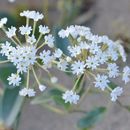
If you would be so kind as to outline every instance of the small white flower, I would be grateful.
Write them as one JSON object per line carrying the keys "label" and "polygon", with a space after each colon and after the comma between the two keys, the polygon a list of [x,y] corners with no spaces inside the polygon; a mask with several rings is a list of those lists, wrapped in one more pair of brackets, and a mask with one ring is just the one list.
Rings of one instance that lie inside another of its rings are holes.
{"label": "small white flower", "polygon": [[54,37],[50,34],[48,35],[46,35],[45,38],[45,42],[49,47],[53,48],[54,46]]}
{"label": "small white flower", "polygon": [[130,80],[130,67],[126,66],[125,68],[124,66],[122,79],[125,83],[125,84],[129,82]]}
{"label": "small white flower", "polygon": [[6,17],[1,19],[0,20],[0,27],[1,29],[4,25],[5,24],[7,23],[7,18]]}
{"label": "small white flower", "polygon": [[77,38],[78,34],[78,32],[77,27],[76,29],[74,25],[70,25],[72,26],[67,27],[66,33],[70,35],[74,38]]}
{"label": "small white flower", "polygon": [[29,35],[31,33],[32,29],[32,28],[27,26],[23,26],[19,28],[21,34],[24,35]]}
{"label": "small white flower", "polygon": [[96,69],[99,65],[99,59],[98,61],[97,57],[91,56],[92,57],[88,57],[86,60],[86,64],[87,68],[91,68],[92,70]]}
{"label": "small white flower", "polygon": [[71,55],[71,57],[75,57],[81,53],[81,47],[79,46],[68,46],[68,50],[70,51]]}
{"label": "small white flower", "polygon": [[26,10],[28,11],[24,11],[20,13],[20,16],[28,18],[32,18],[30,17],[34,14],[32,13],[36,11],[32,11]]}
{"label": "small white flower", "polygon": [[55,49],[54,56],[56,58],[60,58],[61,57],[63,53],[61,49],[57,49],[56,51]]}
{"label": "small white flower", "polygon": [[118,76],[119,74],[119,68],[118,70],[119,67],[115,64],[117,63],[109,63],[107,69],[108,69],[108,73],[110,78],[114,78]]}
{"label": "small white flower", "polygon": [[51,30],[47,27],[49,26],[44,26],[40,25],[39,28],[39,32],[42,34],[48,34],[50,31]]}
{"label": "small white flower", "polygon": [[26,88],[24,88],[20,90],[19,93],[20,96],[27,96],[28,94],[28,89]]}
{"label": "small white flower", "polygon": [[33,44],[36,42],[36,39],[34,35],[30,36],[32,37],[29,36],[27,40],[28,43]]}
{"label": "small white flower", "polygon": [[39,13],[40,12],[33,11],[30,16],[30,18],[34,20],[35,21],[36,21],[40,20],[44,18],[44,15]]}
{"label": "small white flower", "polygon": [[76,61],[71,65],[72,73],[77,75],[82,74],[83,74],[85,70],[85,66],[84,62],[78,61]]}
{"label": "small white flower", "polygon": [[53,59],[53,55],[52,57],[51,52],[50,50],[45,51],[44,49],[42,53],[40,53],[40,58],[46,67],[47,65],[48,67],[49,63],[50,65]]}
{"label": "small white flower", "polygon": [[95,87],[98,88],[99,88],[104,91],[107,86],[108,88],[108,83],[110,83],[110,81],[109,81],[107,76],[105,75],[100,75],[98,74],[95,79],[97,81],[93,82],[95,83]]}
{"label": "small white flower", "polygon": [[7,32],[6,30],[6,34],[8,38],[11,38],[16,35],[16,30],[18,30],[14,27],[12,25],[10,29],[9,27]]}
{"label": "small white flower", "polygon": [[0,52],[2,55],[9,56],[9,55],[12,50],[11,42],[10,44],[7,40],[6,43],[1,44],[1,51]]}
{"label": "small white flower", "polygon": [[28,91],[28,97],[34,97],[36,93],[34,90],[35,89],[31,89],[29,87],[27,93]]}
{"label": "small white flower", "polygon": [[67,56],[66,59],[67,62],[71,62],[72,58],[71,60],[71,57]]}
{"label": "small white flower", "polygon": [[104,52],[101,51],[97,52],[97,54],[95,56],[97,60],[97,62],[98,60],[100,64],[103,64],[107,62],[108,58],[108,55]]}
{"label": "small white flower", "polygon": [[51,83],[57,83],[58,82],[58,78],[56,77],[51,77]]}
{"label": "small white flower", "polygon": [[100,51],[100,46],[97,45],[99,44],[93,43],[92,43],[89,48],[90,53],[95,54]]}
{"label": "small white flower", "polygon": [[64,29],[60,30],[58,33],[59,37],[63,38],[68,37],[69,33],[68,35]]}
{"label": "small white flower", "polygon": [[42,92],[46,90],[44,89],[48,88],[44,85],[40,84],[39,86],[39,90]]}
{"label": "small white flower", "polygon": [[80,96],[75,93],[74,92],[72,98],[73,104],[77,104],[80,98]]}
{"label": "small white flower", "polygon": [[71,90],[72,91],[67,90],[62,96],[62,99],[65,100],[65,103],[76,104],[78,103],[80,96],[76,94],[76,93]]}
{"label": "small white flower", "polygon": [[119,95],[120,97],[123,92],[123,88],[119,87],[117,87],[113,89],[110,95],[111,97],[111,99],[114,103],[118,98]]}
{"label": "small white flower", "polygon": [[61,59],[60,60],[57,64],[57,66],[60,70],[65,71],[67,69],[68,65],[68,64],[65,60]]}
{"label": "small white flower", "polygon": [[118,60],[119,56],[119,55],[116,50],[113,49],[113,45],[112,47],[110,47],[107,51],[109,58],[114,61]]}
{"label": "small white flower", "polygon": [[19,85],[21,82],[21,77],[17,74],[13,74],[12,72],[11,76],[9,76],[7,80],[9,81],[9,85],[18,86],[19,86]]}

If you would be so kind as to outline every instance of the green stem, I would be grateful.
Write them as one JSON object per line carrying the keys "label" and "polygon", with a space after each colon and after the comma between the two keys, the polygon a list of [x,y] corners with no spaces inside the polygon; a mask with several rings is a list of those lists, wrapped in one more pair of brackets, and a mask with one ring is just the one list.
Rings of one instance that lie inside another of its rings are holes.
{"label": "green stem", "polygon": [[35,34],[36,26],[37,22],[35,21],[34,20],[33,29],[33,36]]}
{"label": "green stem", "polygon": [[37,48],[37,45],[41,39],[43,34],[41,33],[39,36],[39,37],[35,45]]}
{"label": "green stem", "polygon": [[40,81],[39,81],[35,71],[33,67],[32,66],[33,75],[34,75],[36,82],[37,80],[38,85],[40,85]]}
{"label": "green stem", "polygon": [[6,60],[4,61],[0,61],[0,64],[8,63],[9,61],[10,60]]}
{"label": "green stem", "polygon": [[14,37],[21,46],[22,44],[18,38],[17,36]]}
{"label": "green stem", "polygon": [[42,64],[41,66],[38,62],[35,63],[42,69],[47,72],[48,76],[51,77],[52,77],[50,72],[46,69],[43,67],[42,68]]}
{"label": "green stem", "polygon": [[20,45],[12,38],[10,38],[12,41],[13,42],[17,45]]}
{"label": "green stem", "polygon": [[72,89],[74,91],[76,91],[76,88],[82,75],[80,76],[79,76],[74,85]]}
{"label": "green stem", "polygon": [[86,72],[88,73],[95,78],[96,76],[94,74],[87,70]]}
{"label": "green stem", "polygon": [[[12,42],[16,44],[17,45],[19,44],[12,38],[10,38]],[[3,25],[2,29],[5,34],[6,34],[6,30],[4,26]]]}
{"label": "green stem", "polygon": [[26,26],[29,26],[29,18],[27,18],[26,21]]}
{"label": "green stem", "polygon": [[38,50],[44,46],[45,44],[46,43],[42,43],[37,49]]}
{"label": "green stem", "polygon": [[28,68],[27,77],[26,87],[29,88],[29,78],[30,74],[29,76],[30,70]]}

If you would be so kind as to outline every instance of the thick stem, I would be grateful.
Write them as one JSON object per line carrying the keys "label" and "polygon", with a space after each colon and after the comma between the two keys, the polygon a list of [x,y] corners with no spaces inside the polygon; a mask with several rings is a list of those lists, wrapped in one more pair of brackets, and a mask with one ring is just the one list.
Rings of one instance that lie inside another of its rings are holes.
{"label": "thick stem", "polygon": [[8,63],[9,61],[10,60],[6,60],[4,61],[0,61],[0,64]]}
{"label": "thick stem", "polygon": [[29,79],[30,73],[29,75],[30,71],[28,68],[27,77],[26,87],[29,88]]}
{"label": "thick stem", "polygon": [[35,33],[37,21],[34,21],[33,28],[33,36]]}
{"label": "thick stem", "polygon": [[26,21],[26,26],[29,26],[29,18],[27,18]]}

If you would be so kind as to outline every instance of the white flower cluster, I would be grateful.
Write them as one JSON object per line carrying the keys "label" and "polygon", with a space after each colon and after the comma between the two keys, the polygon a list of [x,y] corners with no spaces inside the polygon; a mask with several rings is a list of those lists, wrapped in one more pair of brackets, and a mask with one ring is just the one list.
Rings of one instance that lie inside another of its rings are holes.
{"label": "white flower cluster", "polygon": [[34,65],[36,61],[36,53],[37,51],[35,46],[19,46],[15,47],[11,46],[11,43],[7,42],[5,44],[4,42],[1,46],[1,54],[7,56],[7,59],[15,65],[17,69],[17,72],[20,73],[27,72],[27,71],[31,65]]}
{"label": "white flower cluster", "polygon": [[[126,85],[130,80],[130,69],[128,66],[124,67],[122,72],[118,65],[118,60],[122,59],[123,62],[126,62],[126,55],[124,49],[120,43],[120,41],[115,42],[111,40],[106,36],[100,36],[92,34],[90,28],[82,26],[78,26],[78,25],[67,27],[67,29],[59,31],[59,36],[62,38],[69,38],[70,44],[68,47],[69,54],[67,55],[63,53],[60,49],[54,47],[54,37],[50,33],[50,29],[46,26],[41,25],[37,28],[39,28],[39,37],[35,36],[36,31],[36,27],[38,20],[44,19],[44,15],[40,13],[35,11],[31,11],[27,10],[28,11],[24,11],[19,15],[26,18],[26,25],[22,25],[22,26],[18,28],[12,26],[6,30],[5,24],[7,23],[7,18],[2,18],[0,21],[0,28],[4,31],[6,35],[11,41],[7,41],[0,45],[0,53],[2,56],[6,56],[7,60],[0,62],[1,63],[11,62],[15,67],[16,65],[17,72],[12,74],[6,79],[9,81],[9,85],[15,86],[19,86],[22,81],[21,76],[24,73],[26,73],[27,80],[26,87],[22,89],[19,93],[22,96],[34,97],[36,93],[34,88],[29,88],[29,84],[30,72],[32,72],[35,78],[41,92],[45,91],[46,86],[40,83],[39,79],[34,69],[34,66],[40,67],[42,69],[47,72],[51,82],[55,84],[58,80],[56,77],[50,74],[49,68],[55,67],[62,71],[68,72],[68,71],[75,75],[79,77],[84,74],[88,77],[92,76],[94,80],[95,87],[100,89],[103,91],[107,89],[111,90],[110,96],[112,101],[115,102],[118,98],[123,92],[123,88],[118,86],[112,90],[110,87],[111,79],[116,78],[120,76]],[[70,89],[63,93],[62,98],[66,103],[75,104],[79,101],[80,96],[76,92],[74,84],[74,88],[70,91]],[[18,33],[24,37],[24,41],[17,37]],[[33,20],[33,26],[29,23]],[[46,44],[50,49],[45,48]]]}
{"label": "white flower cluster", "polygon": [[[82,26],[74,25],[69,26],[71,27],[67,27],[67,29],[63,29],[59,32],[59,36],[62,38],[68,38],[70,42],[70,46],[68,46],[68,50],[71,54],[69,56],[71,60],[69,61],[66,60],[64,67],[64,71],[65,70],[67,69],[67,65],[71,66],[72,73],[78,76],[85,74],[92,76],[93,76],[94,80],[95,87],[104,90],[109,87],[110,79],[115,78],[122,76],[122,80],[126,83],[125,84],[129,82],[130,80],[130,69],[128,66],[124,67],[123,71],[121,73],[119,67],[116,62],[118,62],[121,58],[123,62],[126,62],[126,55],[124,49],[118,40],[115,42],[111,40],[106,36],[100,36],[92,34],[91,30],[89,28]],[[122,95],[123,89],[124,88],[118,87],[111,91],[111,99],[112,101],[116,101],[118,96]]]}
{"label": "white flower cluster", "polygon": [[[31,88],[29,88],[29,83],[30,71],[33,72],[35,78],[38,84],[39,88],[39,89],[42,93],[46,88],[47,87],[45,85],[41,84],[36,73],[34,69],[34,65],[39,67],[45,71],[49,71],[45,69],[47,69],[51,67],[54,61],[58,59],[62,54],[62,51],[59,49],[55,49],[54,46],[54,38],[50,33],[49,35],[50,31],[49,27],[40,25],[39,28],[39,36],[37,39],[35,36],[36,27],[36,22],[44,17],[43,14],[38,13],[40,12],[26,10],[28,11],[24,11],[19,15],[26,17],[26,25],[21,26],[18,30],[16,27],[11,26],[11,28],[6,29],[6,27],[4,26],[7,22],[7,18],[2,18],[0,21],[0,28],[4,31],[6,35],[11,41],[6,41],[5,43],[1,43],[0,48],[0,53],[2,56],[6,56],[7,60],[3,62],[0,61],[0,63],[9,62],[13,63],[14,67],[15,65],[17,70],[16,74],[12,73],[7,79],[9,81],[9,85],[15,86],[19,86],[21,82],[21,76],[23,73],[27,73],[27,86],[18,93],[22,96],[26,96],[31,97],[35,96],[35,90]],[[59,80],[58,79],[50,74],[49,74],[51,82],[55,83]],[[22,41],[17,37],[17,33],[19,33],[23,36],[25,40],[23,41]],[[29,27],[29,23],[31,19],[32,19],[35,26],[31,27],[30,25]],[[47,45],[52,49],[48,50],[45,50],[45,49],[46,44]],[[42,38],[44,40],[41,42]]]}

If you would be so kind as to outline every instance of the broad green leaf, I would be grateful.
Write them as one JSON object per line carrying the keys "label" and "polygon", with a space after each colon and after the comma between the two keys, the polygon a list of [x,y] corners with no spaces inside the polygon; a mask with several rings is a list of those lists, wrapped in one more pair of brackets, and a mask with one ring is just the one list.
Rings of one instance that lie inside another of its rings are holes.
{"label": "broad green leaf", "polygon": [[6,88],[4,92],[4,94],[2,100],[2,117],[4,121],[5,125],[9,127],[12,126],[16,119],[20,111],[23,101],[24,98],[20,96],[19,97],[19,92],[20,88],[18,87],[11,89]]}
{"label": "broad green leaf", "polygon": [[99,121],[106,110],[106,108],[104,107],[100,107],[96,108],[91,111],[86,113],[86,115],[77,122],[77,126],[82,129],[89,128],[90,128],[95,125],[95,122],[96,124],[98,120]]}

